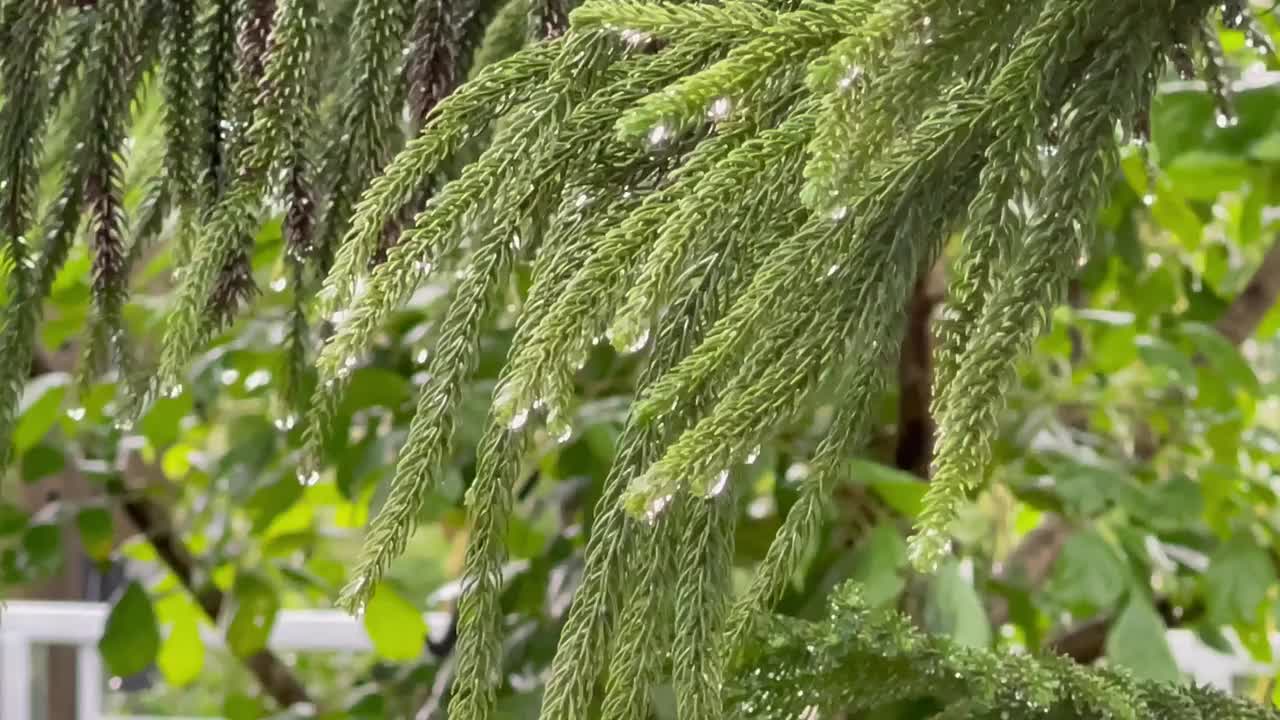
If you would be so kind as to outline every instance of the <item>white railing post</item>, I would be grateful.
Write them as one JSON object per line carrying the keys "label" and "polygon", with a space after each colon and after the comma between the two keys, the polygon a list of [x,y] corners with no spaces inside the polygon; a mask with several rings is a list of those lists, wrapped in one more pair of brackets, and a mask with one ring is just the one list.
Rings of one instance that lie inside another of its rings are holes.
{"label": "white railing post", "polygon": [[77,658],[76,669],[77,717],[80,720],[99,720],[102,716],[104,679],[102,662],[97,646],[85,644],[76,647]]}
{"label": "white railing post", "polygon": [[31,699],[32,695],[30,645],[24,636],[0,627],[0,718],[20,720],[28,720],[32,717]]}

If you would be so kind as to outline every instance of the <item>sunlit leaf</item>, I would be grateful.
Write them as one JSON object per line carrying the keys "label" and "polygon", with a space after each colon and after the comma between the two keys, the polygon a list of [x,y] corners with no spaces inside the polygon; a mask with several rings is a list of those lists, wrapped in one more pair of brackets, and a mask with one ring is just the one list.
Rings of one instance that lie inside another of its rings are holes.
{"label": "sunlit leaf", "polygon": [[385,584],[379,586],[365,609],[363,624],[373,644],[375,652],[386,661],[400,662],[412,660],[422,655],[427,635],[427,626],[420,611],[407,601],[389,585]]}

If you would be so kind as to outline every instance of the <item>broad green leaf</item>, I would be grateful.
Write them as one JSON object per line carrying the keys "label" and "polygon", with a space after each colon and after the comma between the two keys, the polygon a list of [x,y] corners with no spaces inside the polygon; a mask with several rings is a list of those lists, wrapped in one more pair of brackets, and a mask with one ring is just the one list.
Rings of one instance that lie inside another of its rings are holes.
{"label": "broad green leaf", "polygon": [[60,448],[48,443],[40,442],[22,454],[21,465],[22,478],[25,483],[31,484],[61,471],[67,466],[64,451]]}
{"label": "broad green leaf", "polygon": [[1276,582],[1276,573],[1269,554],[1262,548],[1248,531],[1239,531],[1213,554],[1208,568],[1201,578],[1208,614],[1211,619],[1222,624],[1247,623],[1252,621],[1270,586]]}
{"label": "broad green leaf", "polygon": [[1249,176],[1249,167],[1245,158],[1239,154],[1207,150],[1194,150],[1181,154],[1163,169],[1169,181],[1185,193],[1189,198],[1197,200],[1214,200],[1222,193],[1232,191],[1240,187]]}
{"label": "broad green leaf", "polygon": [[21,532],[27,527],[28,515],[17,506],[0,499],[0,538]]}
{"label": "broad green leaf", "polygon": [[1180,682],[1181,676],[1167,641],[1165,624],[1147,599],[1134,595],[1116,620],[1107,637],[1105,651],[1108,661],[1127,668],[1138,677],[1165,682]]}
{"label": "broad green leaf", "polygon": [[1176,474],[1167,481],[1153,488],[1153,496],[1155,511],[1150,517],[1142,518],[1148,526],[1167,532],[1183,530],[1194,530],[1204,514],[1205,506],[1204,496],[1199,486],[1184,474]]}
{"label": "broad green leaf", "polygon": [[849,577],[861,583],[866,602],[871,605],[879,605],[895,598],[906,584],[900,572],[907,558],[906,545],[896,527],[891,523],[882,523],[870,532],[854,551],[851,571]]}
{"label": "broad green leaf", "polygon": [[849,460],[853,483],[868,485],[886,503],[896,511],[908,517],[916,517],[921,509],[922,498],[928,486],[917,477],[897,469],[876,462],[860,459]]}
{"label": "broad green leaf", "polygon": [[1215,367],[1235,384],[1241,386],[1251,393],[1257,393],[1259,386],[1258,380],[1252,369],[1236,347],[1214,328],[1200,323],[1184,323],[1181,328],[1183,335],[1193,343],[1197,351],[1203,354]]}
{"label": "broad green leaf", "polygon": [[1105,373],[1113,373],[1129,365],[1137,359],[1135,319],[1131,313],[1110,313],[1110,321],[1098,322],[1096,317],[1091,318],[1087,312],[1077,313],[1081,318],[1094,320],[1092,324],[1093,345],[1090,356],[1098,370]]}
{"label": "broad green leaf", "polygon": [[226,634],[228,646],[237,657],[246,658],[265,648],[279,610],[279,599],[273,586],[265,579],[251,572],[242,572],[237,575],[233,592],[235,609]]}
{"label": "broad green leaf", "polygon": [[132,581],[113,607],[107,619],[104,631],[98,645],[101,654],[110,673],[119,676],[130,676],[144,671],[155,661],[160,644],[160,639],[154,610],[148,594],[137,581]]}
{"label": "broad green leaf", "polygon": [[1273,659],[1268,620],[1269,613],[1265,604],[1259,604],[1254,620],[1248,623],[1238,622],[1232,625],[1241,643],[1255,661],[1269,665]]}
{"label": "broad green leaf", "polygon": [[1096,610],[1109,608],[1122,596],[1128,584],[1128,573],[1124,562],[1101,536],[1091,530],[1073,535],[1064,546],[1055,564],[1051,584],[1053,595],[1069,606],[1087,606]]}
{"label": "broad green leaf", "polygon": [[159,450],[166,448],[174,443],[182,432],[182,419],[191,412],[194,403],[191,392],[184,392],[173,398],[161,397],[138,422],[138,429],[142,435],[146,437],[152,448]]}
{"label": "broad green leaf", "polygon": [[99,562],[105,562],[110,558],[114,545],[114,525],[111,513],[103,506],[82,508],[76,515],[76,522],[82,544],[89,557]]}
{"label": "broad green leaf", "polygon": [[256,720],[267,717],[268,711],[265,705],[265,699],[250,695],[244,692],[230,692],[223,701],[221,714],[229,720]]}
{"label": "broad green leaf", "polygon": [[373,644],[375,652],[383,659],[394,662],[405,662],[417,658],[422,654],[427,634],[427,627],[420,611],[406,600],[389,585],[385,583],[379,586],[365,609],[363,624]]}
{"label": "broad green leaf", "polygon": [[958,564],[952,561],[942,567],[931,584],[925,611],[925,622],[930,631],[949,636],[957,643],[978,647],[987,647],[991,641],[991,630],[984,607],[973,586],[961,575]]}
{"label": "broad green leaf", "polygon": [[275,518],[288,509],[303,496],[304,488],[292,475],[285,475],[275,482],[259,487],[245,504],[245,508],[253,520],[254,532],[260,533],[268,527]]}
{"label": "broad green leaf", "polygon": [[1143,335],[1135,338],[1141,360],[1153,371],[1159,371],[1163,384],[1176,385],[1189,385],[1195,381],[1196,372],[1190,357],[1171,343],[1159,337]]}
{"label": "broad green leaf", "polygon": [[[1154,191],[1154,203],[1148,210],[1161,227],[1170,232],[1178,238],[1185,249],[1194,250],[1200,246],[1203,233],[1203,225],[1200,219],[1188,204],[1188,200],[1180,187],[1176,186],[1166,178],[1161,179]],[[1134,192],[1140,197],[1148,193],[1145,167],[1140,157],[1136,153],[1124,159],[1121,165],[1124,175]]]}
{"label": "broad green leaf", "polygon": [[59,419],[63,400],[71,377],[65,373],[47,373],[29,381],[24,389],[18,411],[19,418],[13,433],[13,443],[19,453],[24,453],[43,438]]}
{"label": "broad green leaf", "polygon": [[1280,162],[1280,132],[1272,132],[1251,144],[1249,151],[1249,155],[1256,159],[1268,162],[1275,163]]}
{"label": "broad green leaf", "polygon": [[167,683],[174,687],[184,687],[196,679],[204,668],[205,646],[200,634],[198,621],[194,614],[189,614],[178,619],[174,624],[160,649],[157,664]]}
{"label": "broad green leaf", "polygon": [[354,371],[351,375],[349,388],[345,394],[342,412],[348,414],[370,407],[381,406],[393,409],[399,408],[410,396],[411,386],[404,376],[384,369],[373,367],[363,367]]}
{"label": "broad green leaf", "polygon": [[28,526],[21,541],[25,567],[39,576],[47,576],[56,573],[62,565],[63,557],[61,535],[61,529],[58,525],[50,523],[43,523]]}

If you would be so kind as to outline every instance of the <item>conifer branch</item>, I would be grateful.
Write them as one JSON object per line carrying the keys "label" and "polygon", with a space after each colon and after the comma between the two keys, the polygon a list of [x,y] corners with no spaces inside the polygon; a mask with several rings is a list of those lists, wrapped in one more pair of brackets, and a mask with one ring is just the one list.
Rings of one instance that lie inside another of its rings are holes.
{"label": "conifer branch", "polygon": [[[637,422],[632,416],[623,431],[613,463],[604,482],[586,552],[584,576],[561,635],[544,696],[541,717],[545,720],[568,720],[582,716],[592,704],[597,671],[609,658],[609,634],[618,622],[624,623],[620,632],[635,634],[632,624],[651,614],[634,607],[619,621],[623,562],[634,547],[638,553],[645,534],[637,531],[639,522],[623,510],[620,502],[628,482],[657,458],[663,445],[686,424],[685,418],[673,418],[669,428]],[[666,372],[699,341],[723,304],[725,288],[706,275],[663,317],[638,385],[642,389]],[[643,696],[645,689],[633,683],[642,681],[642,675],[631,681],[620,678],[606,693],[605,705],[614,708],[618,718],[635,716],[640,707],[621,705],[626,698]],[[616,647],[613,662],[644,668],[656,660],[628,656],[632,652],[645,652],[642,646]],[[676,516],[666,504],[649,517],[658,523],[668,522],[670,526],[661,532],[672,542],[679,542],[679,524],[665,519]],[[651,587],[652,597],[664,598],[661,587]],[[663,545],[649,545],[660,559]],[[670,579],[675,573],[654,568]],[[683,498],[670,498],[668,502],[683,502]]]}
{"label": "conifer branch", "polygon": [[89,213],[90,246],[93,254],[92,289],[96,327],[95,336],[104,336],[108,346],[99,349],[96,342],[87,343],[86,375],[91,378],[95,370],[94,356],[120,369],[122,377],[128,377],[130,351],[124,337],[123,312],[128,283],[128,253],[122,197],[121,159],[123,155],[133,90],[128,81],[137,51],[135,33],[140,20],[141,4],[138,0],[120,0],[99,8],[91,52],[93,70],[89,80],[88,120],[85,129],[85,198]]}
{"label": "conifer branch", "polygon": [[[469,140],[477,136],[492,114],[501,114],[526,98],[537,81],[549,71],[560,47],[552,45],[532,49],[490,68],[440,104],[428,119],[420,136],[409,144],[370,185],[355,210],[348,235],[343,241],[319,299],[318,310],[325,317],[347,305],[383,230],[436,170]],[[422,278],[415,276],[405,284],[414,285]],[[439,213],[429,206],[424,213]],[[422,225],[422,217],[414,223]]]}
{"label": "conifer branch", "polygon": [[472,521],[464,565],[464,590],[459,603],[458,626],[459,639],[455,651],[457,666],[449,705],[450,717],[462,720],[486,720],[495,716],[498,686],[501,681],[502,616],[500,600],[507,523],[512,509],[512,486],[519,470],[525,443],[523,434],[510,432],[505,425],[491,418],[479,445],[476,477],[467,493],[467,504]]}
{"label": "conifer branch", "polygon": [[734,527],[738,512],[735,492],[726,473],[717,492],[707,499],[691,498],[686,504],[687,521],[679,545],[684,555],[674,589],[674,607],[673,682],[680,716],[713,719],[725,717],[722,693],[724,683],[723,624],[731,587]]}
{"label": "conifer branch", "polygon": [[197,166],[200,150],[200,128],[198,122],[199,81],[197,77],[197,58],[193,42],[197,26],[197,4],[186,0],[167,0],[165,5],[164,28],[161,56],[164,80],[166,141],[165,165],[167,178],[172,187],[177,206],[187,208],[193,204],[198,186]]}
{"label": "conifer branch", "polygon": [[[402,0],[358,0],[352,19],[352,85],[342,107],[338,139],[326,173],[329,182],[328,207],[317,250],[322,267],[327,267],[339,241],[347,232],[358,194],[383,167],[398,143],[398,114],[394,99],[402,97],[396,86],[399,52],[409,21]],[[356,271],[364,271],[378,246],[376,241],[350,250]],[[388,229],[379,227],[378,237]],[[343,239],[343,252],[350,242]]]}
{"label": "conifer branch", "polygon": [[668,631],[674,611],[670,589],[680,569],[675,561],[681,551],[681,529],[678,521],[687,516],[678,507],[657,517],[654,525],[637,529],[636,547],[632,551],[642,567],[620,611],[601,706],[601,720],[643,720],[649,717],[651,687],[658,679],[664,657],[663,647],[671,639]]}
{"label": "conifer branch", "polygon": [[874,410],[886,386],[892,349],[898,346],[893,341],[897,333],[888,328],[874,355],[859,363],[850,375],[842,380],[837,413],[815,452],[796,503],[792,506],[756,570],[748,589],[736,599],[726,625],[727,653],[732,659],[737,657],[757,625],[779,600],[807,548],[824,524],[832,490],[837,480],[844,475],[846,458],[863,446],[870,435]]}
{"label": "conifer branch", "polygon": [[199,73],[200,83],[199,117],[202,128],[200,174],[207,207],[220,198],[231,173],[226,145],[229,131],[232,127],[230,108],[232,90],[236,73],[237,15],[241,0],[211,0],[198,22],[196,36],[200,64]]}
{"label": "conifer branch", "polygon": [[[963,367],[951,382],[941,387],[937,460],[911,552],[918,567],[931,569],[948,549],[946,526],[985,466],[1003,397],[1016,371],[1010,360],[1025,352],[1065,290],[1065,284],[1087,244],[1086,233],[1113,161],[1114,123],[1134,117],[1138,91],[1151,59],[1148,48],[1132,39],[1151,30],[1132,20],[1114,25],[1111,38],[1125,37],[1130,44],[1127,49],[1093,58],[1085,77],[1103,75],[1114,79],[1110,85],[1081,84],[1073,94],[1061,119],[1063,144],[1051,162],[1041,196],[1042,206],[1007,277],[999,284],[979,319],[966,351]],[[1083,108],[1106,108],[1115,114],[1089,112]]]}
{"label": "conifer branch", "polygon": [[528,14],[525,0],[504,0],[497,9],[491,22],[486,24],[483,35],[477,45],[471,64],[468,82],[474,81],[478,73],[488,67],[513,55],[525,46],[527,35]]}
{"label": "conifer branch", "polygon": [[[7,99],[0,111],[0,168],[5,179],[0,191],[0,238],[10,264],[8,297],[0,333],[0,348],[8,359],[0,372],[0,472],[7,470],[12,459],[11,435],[16,421],[17,405],[26,381],[34,345],[36,314],[23,307],[40,301],[34,292],[33,267],[25,234],[34,209],[41,138],[47,114],[42,65],[48,53],[57,7],[55,0],[34,0],[28,3],[10,3],[5,6],[3,31],[9,43],[0,52],[0,86]],[[10,98],[22,98],[23,102],[14,102]]]}

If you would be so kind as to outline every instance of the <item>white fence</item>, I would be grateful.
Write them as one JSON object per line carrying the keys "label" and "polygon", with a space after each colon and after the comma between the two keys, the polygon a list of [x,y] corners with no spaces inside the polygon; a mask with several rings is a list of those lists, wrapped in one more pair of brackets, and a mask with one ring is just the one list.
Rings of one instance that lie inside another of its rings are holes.
{"label": "white fence", "polygon": [[[106,679],[97,647],[110,607],[104,603],[8,601],[0,609],[0,720],[32,720],[32,692],[31,649],[37,645],[73,646],[76,651],[77,720],[108,720],[103,714],[103,698]],[[334,651],[358,653],[371,651],[371,643],[361,623],[343,612],[332,610],[285,610],[278,615],[267,643],[272,650],[302,652]],[[450,620],[444,613],[430,613],[425,617],[432,634],[437,636],[445,631]],[[220,639],[212,632],[205,637],[207,645],[216,646]],[[109,720],[142,720],[138,718],[114,716]]]}
{"label": "white fence", "polygon": [[[0,720],[32,720],[32,689],[31,650],[34,645],[64,645],[76,648],[77,720],[107,720],[103,714],[104,674],[97,647],[110,606],[100,603],[50,602],[9,602],[0,609]],[[360,653],[371,651],[371,643],[359,621],[339,611],[289,610],[279,614],[268,641],[273,650],[302,652],[331,651]],[[1277,668],[1251,662],[1242,651],[1227,656],[1206,647],[1188,630],[1169,631],[1169,643],[1180,667],[1202,684],[1230,691],[1236,678],[1244,676],[1267,676],[1275,673]],[[450,619],[440,612],[425,616],[433,636],[444,632]],[[1274,656],[1280,657],[1280,635],[1273,637]],[[205,639],[209,645],[217,645],[220,639],[211,632]],[[108,720],[137,720],[143,719],[116,716]]]}

